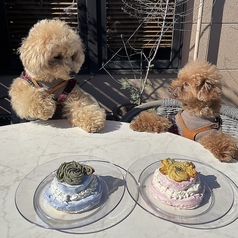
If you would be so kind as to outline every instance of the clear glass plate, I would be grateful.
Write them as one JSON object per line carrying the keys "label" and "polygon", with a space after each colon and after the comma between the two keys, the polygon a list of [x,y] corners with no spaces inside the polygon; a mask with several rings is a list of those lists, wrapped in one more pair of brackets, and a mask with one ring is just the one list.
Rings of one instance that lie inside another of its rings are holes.
{"label": "clear glass plate", "polygon": [[[107,161],[102,160],[92,156],[82,155],[77,156],[69,156],[50,161],[41,165],[30,172],[21,182],[16,190],[15,201],[16,206],[20,214],[28,221],[45,228],[51,228],[61,230],[62,228],[63,230],[87,226],[105,217],[116,208],[123,198],[125,191],[125,183],[123,174],[117,166]],[[52,181],[53,177],[54,171],[57,170],[61,163],[72,161],[72,160],[89,165],[95,168],[95,174],[101,179],[103,186],[103,195],[101,203],[92,210],[76,214],[72,214],[59,212],[48,207],[43,201],[42,195],[47,185]]]}
{"label": "clear glass plate", "polygon": [[[211,229],[215,229],[223,227],[228,225],[235,221],[238,217],[238,190],[236,184],[228,178],[227,179],[229,180],[234,193],[234,200],[233,205],[230,210],[218,219],[215,220],[211,222],[199,224],[190,224],[192,225],[187,224],[183,224],[183,226],[196,229],[204,229],[206,230]],[[226,176],[225,174],[224,176]]]}
{"label": "clear glass plate", "polygon": [[[192,158],[186,156],[174,154],[162,154],[162,153],[144,157],[138,160],[133,164],[129,168],[125,178],[127,184],[127,188],[132,198],[145,210],[155,216],[173,222],[191,227],[193,226],[200,229],[207,226],[201,224],[213,223],[212,227],[219,224],[217,221],[230,212],[233,206],[237,204],[236,200],[237,192],[233,185],[231,180],[227,178],[224,174],[204,163],[197,161]],[[198,208],[191,210],[183,210],[164,204],[150,195],[149,186],[148,186],[155,170],[160,167],[160,160],[168,158],[168,157],[182,161],[184,160],[191,161],[195,164],[197,170],[200,174],[201,181],[205,184],[205,194],[202,202]],[[139,190],[139,196],[134,198],[135,190]],[[235,218],[234,213],[231,214]]]}

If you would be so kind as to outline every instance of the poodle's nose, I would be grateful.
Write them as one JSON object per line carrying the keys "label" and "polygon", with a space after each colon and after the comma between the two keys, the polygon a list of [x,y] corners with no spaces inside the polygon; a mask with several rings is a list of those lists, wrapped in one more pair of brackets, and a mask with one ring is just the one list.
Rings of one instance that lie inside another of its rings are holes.
{"label": "poodle's nose", "polygon": [[70,71],[69,76],[71,77],[69,78],[74,78],[76,74],[76,72],[74,71]]}

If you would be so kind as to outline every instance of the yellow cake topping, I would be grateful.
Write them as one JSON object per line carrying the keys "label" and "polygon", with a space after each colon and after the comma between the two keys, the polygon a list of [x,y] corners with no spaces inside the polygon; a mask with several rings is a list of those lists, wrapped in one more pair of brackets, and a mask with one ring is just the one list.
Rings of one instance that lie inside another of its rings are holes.
{"label": "yellow cake topping", "polygon": [[165,175],[166,175],[171,179],[177,182],[185,181],[195,177],[197,176],[197,172],[195,169],[195,165],[191,162],[186,162],[176,161],[173,159],[168,158],[164,160],[161,160],[161,165],[160,172]]}

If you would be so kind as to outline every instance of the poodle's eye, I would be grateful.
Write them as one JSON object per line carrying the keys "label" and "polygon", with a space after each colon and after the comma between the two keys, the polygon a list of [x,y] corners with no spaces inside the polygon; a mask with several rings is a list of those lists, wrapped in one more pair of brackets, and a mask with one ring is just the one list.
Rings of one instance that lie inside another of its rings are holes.
{"label": "poodle's eye", "polygon": [[184,87],[188,87],[190,85],[186,82],[184,82],[182,86]]}
{"label": "poodle's eye", "polygon": [[62,56],[60,55],[58,55],[53,57],[55,58],[53,59],[60,60],[62,59]]}
{"label": "poodle's eye", "polygon": [[72,58],[73,62],[77,57],[77,53],[76,53],[74,54],[73,54],[71,58]]}

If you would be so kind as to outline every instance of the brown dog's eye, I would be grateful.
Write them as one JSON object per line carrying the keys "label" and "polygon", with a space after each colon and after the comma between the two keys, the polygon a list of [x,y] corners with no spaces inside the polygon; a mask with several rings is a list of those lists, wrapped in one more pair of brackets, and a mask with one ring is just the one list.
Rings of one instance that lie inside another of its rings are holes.
{"label": "brown dog's eye", "polygon": [[190,85],[186,82],[184,82],[182,86],[184,87],[188,87]]}
{"label": "brown dog's eye", "polygon": [[62,59],[62,56],[60,55],[56,55],[58,56],[54,56],[54,59],[58,60]]}
{"label": "brown dog's eye", "polygon": [[76,53],[74,54],[73,54],[72,58],[73,62],[77,57],[77,53]]}

